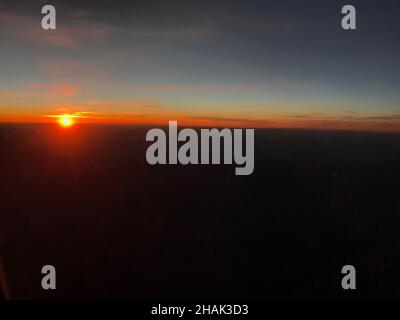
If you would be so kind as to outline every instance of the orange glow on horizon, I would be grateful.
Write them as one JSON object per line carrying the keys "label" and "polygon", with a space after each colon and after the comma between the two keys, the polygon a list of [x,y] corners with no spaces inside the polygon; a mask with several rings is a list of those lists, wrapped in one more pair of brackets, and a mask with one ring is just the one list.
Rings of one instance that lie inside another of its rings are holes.
{"label": "orange glow on horizon", "polygon": [[[334,130],[347,131],[361,131],[384,132],[400,132],[400,124],[397,120],[383,122],[378,120],[350,119],[343,116],[336,116],[315,118],[315,116],[295,118],[277,114],[263,115],[259,115],[248,119],[236,114],[223,113],[211,116],[207,114],[200,115],[168,113],[152,114],[138,113],[132,116],[127,116],[123,114],[113,113],[106,114],[83,112],[78,111],[73,113],[40,115],[29,114],[21,115],[10,115],[7,117],[0,116],[0,123],[56,123],[64,128],[68,128],[74,125],[79,118],[79,124],[139,125],[152,126],[168,126],[168,121],[178,121],[178,126],[183,127],[206,127],[239,128],[271,128],[294,129]],[[56,118],[50,122],[49,118]]]}

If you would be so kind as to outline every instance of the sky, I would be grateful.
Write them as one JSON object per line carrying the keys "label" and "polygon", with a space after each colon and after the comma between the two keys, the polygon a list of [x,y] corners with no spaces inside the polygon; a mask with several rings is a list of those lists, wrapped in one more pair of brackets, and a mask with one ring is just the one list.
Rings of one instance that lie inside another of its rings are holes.
{"label": "sky", "polygon": [[[190,126],[311,128],[320,129],[400,131],[400,3],[396,1],[342,1],[338,0],[310,1],[281,0],[215,1],[8,1],[0,0],[0,122],[52,122],[57,115],[72,114],[78,122],[166,125],[169,120],[177,120],[179,124]],[[341,28],[341,7],[347,4],[353,4],[357,11],[357,30],[346,31]],[[57,11],[57,30],[43,30],[41,26],[41,7],[46,4],[53,4]]]}

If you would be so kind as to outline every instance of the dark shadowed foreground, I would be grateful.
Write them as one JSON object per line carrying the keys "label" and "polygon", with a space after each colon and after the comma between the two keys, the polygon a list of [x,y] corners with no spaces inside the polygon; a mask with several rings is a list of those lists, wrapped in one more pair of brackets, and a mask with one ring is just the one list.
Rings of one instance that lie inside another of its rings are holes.
{"label": "dark shadowed foreground", "polygon": [[[255,170],[252,176],[235,176],[233,166],[149,166],[145,159],[145,127],[81,126],[65,129],[49,125],[1,125],[0,130],[0,237],[2,241],[2,255],[12,298],[215,298],[400,297],[400,135],[384,134],[278,130],[256,130]],[[346,292],[341,289],[341,267],[348,263],[357,268],[357,292]],[[47,292],[41,289],[41,266],[53,264],[57,270],[57,290]]]}

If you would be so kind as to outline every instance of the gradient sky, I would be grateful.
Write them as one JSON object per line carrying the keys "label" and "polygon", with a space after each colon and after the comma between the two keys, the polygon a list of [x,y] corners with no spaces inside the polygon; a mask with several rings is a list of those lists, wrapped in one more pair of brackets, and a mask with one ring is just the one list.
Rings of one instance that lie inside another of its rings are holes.
{"label": "gradient sky", "polygon": [[[0,1],[0,122],[39,121],[54,121],[50,116],[66,113],[75,115],[83,122],[100,122],[166,124],[168,120],[178,120],[181,124],[198,125],[261,127],[293,127],[339,129],[400,131],[400,3],[396,1],[340,1],[336,0],[316,1],[279,0],[219,1]],[[341,27],[341,6],[352,3],[357,9],[357,31],[344,31]],[[41,6],[52,3],[57,9],[57,30],[41,30]]]}

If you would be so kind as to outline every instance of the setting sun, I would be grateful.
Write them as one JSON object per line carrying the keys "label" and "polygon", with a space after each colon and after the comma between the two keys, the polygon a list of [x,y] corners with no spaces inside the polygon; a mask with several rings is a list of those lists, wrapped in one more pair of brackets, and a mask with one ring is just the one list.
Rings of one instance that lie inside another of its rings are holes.
{"label": "setting sun", "polygon": [[60,117],[58,121],[61,126],[65,127],[69,127],[73,125],[74,123],[72,119],[72,116],[70,115],[65,114],[61,116]]}

